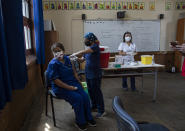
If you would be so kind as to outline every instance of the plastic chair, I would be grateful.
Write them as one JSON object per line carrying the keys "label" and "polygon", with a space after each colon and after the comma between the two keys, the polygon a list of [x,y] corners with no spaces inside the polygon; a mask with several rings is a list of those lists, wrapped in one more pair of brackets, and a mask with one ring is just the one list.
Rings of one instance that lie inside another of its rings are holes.
{"label": "plastic chair", "polygon": [[48,94],[50,97],[51,105],[52,109],[52,113],[54,125],[56,127],[55,113],[54,110],[53,98],[57,98],[58,99],[55,94],[50,88],[51,88],[51,84],[49,80],[48,79],[47,74],[46,70],[44,74],[45,80],[45,88],[46,92],[45,90],[46,102],[46,113],[45,111],[46,114],[44,115],[49,116],[47,114],[48,110],[47,106],[48,108]]}
{"label": "plastic chair", "polygon": [[126,112],[125,111],[122,103],[120,98],[117,96],[115,96],[112,103],[112,107],[114,112],[115,112],[117,121],[118,131],[169,131],[169,129],[168,129],[162,125],[158,124],[145,122],[139,123],[138,123]]}

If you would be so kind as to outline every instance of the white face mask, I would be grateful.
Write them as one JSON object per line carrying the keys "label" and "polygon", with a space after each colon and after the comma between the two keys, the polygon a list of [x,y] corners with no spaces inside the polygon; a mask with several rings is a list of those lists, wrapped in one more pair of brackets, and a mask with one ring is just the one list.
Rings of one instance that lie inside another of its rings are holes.
{"label": "white face mask", "polygon": [[130,42],[131,38],[132,37],[125,37],[125,41],[128,42]]}
{"label": "white face mask", "polygon": [[64,53],[65,52],[62,51],[54,53],[54,57],[63,59]]}

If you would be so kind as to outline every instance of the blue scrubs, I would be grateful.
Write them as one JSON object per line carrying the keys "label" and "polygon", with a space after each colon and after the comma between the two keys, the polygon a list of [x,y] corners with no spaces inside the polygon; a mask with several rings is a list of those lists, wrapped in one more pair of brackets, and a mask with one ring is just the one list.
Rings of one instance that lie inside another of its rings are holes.
{"label": "blue scrubs", "polygon": [[89,53],[84,55],[84,57],[86,61],[85,69],[86,79],[87,84],[89,93],[91,100],[92,104],[92,108],[97,108],[99,113],[103,113],[104,111],[104,103],[103,96],[100,86],[101,88],[101,82],[102,74],[100,66],[100,49],[98,44],[93,44],[93,45],[89,47],[93,50],[93,53]]}
{"label": "blue scrubs", "polygon": [[[48,77],[51,81],[52,89],[53,91],[56,95],[58,97],[65,100],[71,104],[74,109],[74,110],[76,117],[76,122],[79,124],[86,124],[88,120],[92,120],[93,118],[91,114],[90,101],[87,94],[85,92],[81,86],[81,85],[75,77],[73,72],[72,65],[69,58],[66,56],[64,56],[64,64],[55,58],[52,59],[49,64],[47,70]],[[78,87],[78,90],[73,91],[63,88],[59,87],[52,81],[56,79],[60,79],[63,82],[71,86],[75,86]]]}

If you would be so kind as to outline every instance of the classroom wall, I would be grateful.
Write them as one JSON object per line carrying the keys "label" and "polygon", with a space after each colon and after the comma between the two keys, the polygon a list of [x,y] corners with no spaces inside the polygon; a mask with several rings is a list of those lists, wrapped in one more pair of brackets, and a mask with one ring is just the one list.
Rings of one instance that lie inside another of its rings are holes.
{"label": "classroom wall", "polygon": [[21,90],[16,90],[12,92],[12,101],[6,104],[5,108],[4,109],[0,111],[0,131],[20,131],[20,129],[23,125],[27,114],[30,110],[32,105],[36,100],[39,101],[43,93],[43,89],[44,89],[42,84],[41,77],[40,69],[39,65],[36,64],[36,60],[35,62],[28,66],[28,82],[25,88]]}
{"label": "classroom wall", "polygon": [[[44,12],[44,19],[52,19],[56,27],[57,31],[59,31],[59,41],[63,42],[65,46],[66,50],[67,53],[71,53],[75,52],[84,48],[83,43],[83,22],[81,19],[81,14],[86,14],[88,20],[89,19],[112,19],[116,20],[117,15],[116,14],[117,10],[47,10],[45,11]],[[145,2],[145,10],[143,11],[130,10],[126,10],[126,19],[132,20],[157,20],[159,15],[160,14],[164,14],[164,18],[161,22],[161,27],[160,46],[160,50],[162,51],[166,50],[170,50],[169,45],[168,43],[176,38],[176,29],[177,21],[179,17],[179,14],[183,12],[184,11],[175,10],[174,8],[170,11],[165,11],[165,0],[155,0],[156,6],[156,7],[155,11],[149,11],[149,1],[147,0],[134,0],[140,2],[142,1]],[[169,0],[167,1],[171,1],[175,4],[176,0]],[[94,0],[89,0],[92,1]]]}

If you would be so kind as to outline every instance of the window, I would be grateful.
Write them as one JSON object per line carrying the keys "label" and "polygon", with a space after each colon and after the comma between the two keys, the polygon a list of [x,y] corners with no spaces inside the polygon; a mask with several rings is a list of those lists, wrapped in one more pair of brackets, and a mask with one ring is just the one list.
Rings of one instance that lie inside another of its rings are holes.
{"label": "window", "polygon": [[33,49],[33,30],[34,32],[33,27],[32,13],[32,9],[33,9],[31,2],[33,1],[29,0],[22,0],[22,7],[23,15],[24,31],[25,43],[25,47],[26,53],[27,55],[32,53]]}

